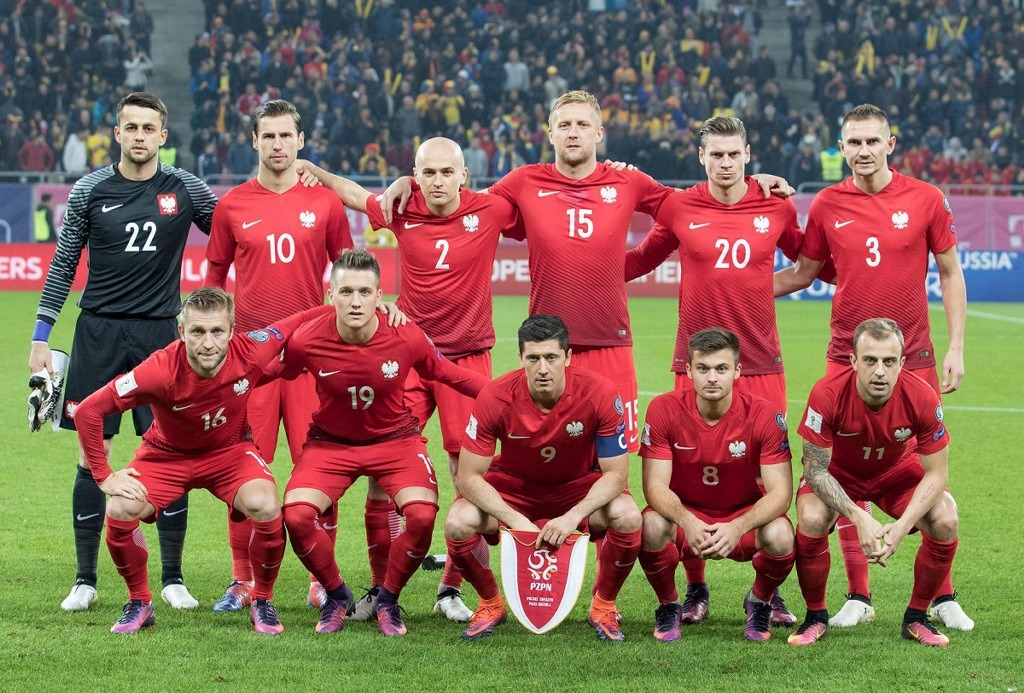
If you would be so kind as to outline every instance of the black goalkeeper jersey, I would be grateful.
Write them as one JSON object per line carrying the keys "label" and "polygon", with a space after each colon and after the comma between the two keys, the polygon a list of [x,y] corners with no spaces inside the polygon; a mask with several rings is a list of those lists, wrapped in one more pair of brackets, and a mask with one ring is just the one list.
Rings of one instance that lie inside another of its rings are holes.
{"label": "black goalkeeper jersey", "polygon": [[66,215],[55,254],[49,269],[37,312],[38,319],[55,323],[70,291],[83,249],[88,246],[88,280],[79,305],[83,309],[103,316],[158,319],[174,317],[180,310],[180,271],[186,241],[192,221],[205,233],[209,234],[216,197],[205,183],[190,173],[162,163],[153,177],[142,182],[125,179],[114,166],[105,167],[82,178],[73,187],[68,200]]}

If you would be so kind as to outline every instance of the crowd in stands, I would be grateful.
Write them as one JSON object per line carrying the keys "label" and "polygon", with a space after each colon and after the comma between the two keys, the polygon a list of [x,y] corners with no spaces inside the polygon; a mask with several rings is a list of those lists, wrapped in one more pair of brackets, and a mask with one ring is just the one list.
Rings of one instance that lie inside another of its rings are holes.
{"label": "crowd in stands", "polygon": [[[462,142],[472,180],[499,177],[518,165],[553,159],[545,128],[549,103],[568,88],[585,88],[600,96],[607,130],[602,156],[634,163],[661,180],[702,179],[695,135],[702,121],[713,114],[735,114],[746,121],[753,156],[750,170],[780,173],[794,184],[837,179],[847,174],[835,145],[839,118],[849,106],[872,101],[888,111],[899,141],[892,165],[938,184],[974,183],[1024,184],[1024,13],[1010,0],[874,0],[820,0],[812,7],[788,0],[792,55],[774,55],[762,42],[762,0],[606,0],[606,11],[596,13],[593,0],[559,0],[541,3],[485,0],[205,0],[206,28],[189,49],[192,142],[197,174],[211,180],[218,174],[249,175],[257,164],[249,133],[251,113],[269,98],[295,101],[304,115],[306,144],[303,155],[343,175],[389,176],[410,171],[417,142],[437,134]],[[152,64],[148,56],[152,21],[140,0],[0,0],[0,169],[83,171],[116,158],[110,110],[127,88],[144,88]],[[805,69],[821,114],[810,114],[791,104],[779,78],[803,79]]]}
{"label": "crowd in stands", "polygon": [[152,64],[148,54],[154,23],[143,2],[100,0],[0,0],[0,170],[42,172],[56,170],[78,175],[111,162],[120,155],[111,136],[114,120],[112,112],[128,88],[145,89]]}
{"label": "crowd in stands", "polygon": [[862,3],[851,0],[819,0],[821,30],[811,48],[815,98],[827,122],[833,123],[850,103],[872,102],[884,109],[895,127],[899,143],[891,164],[899,170],[937,184],[1024,184],[1024,12],[1015,0],[967,0],[943,2],[920,0]]}

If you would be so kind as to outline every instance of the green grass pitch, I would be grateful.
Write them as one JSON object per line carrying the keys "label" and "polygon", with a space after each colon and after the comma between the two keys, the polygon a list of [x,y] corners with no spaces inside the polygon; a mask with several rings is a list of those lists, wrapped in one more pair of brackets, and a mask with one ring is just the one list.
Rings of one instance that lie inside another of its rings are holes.
{"label": "green grass pitch", "polygon": [[[511,620],[490,639],[474,644],[459,640],[460,627],[430,613],[440,573],[417,573],[402,596],[410,635],[397,640],[379,637],[374,624],[352,623],[340,635],[314,636],[315,613],[304,605],[307,576],[289,548],[274,598],[287,631],[279,639],[255,636],[244,615],[213,614],[208,609],[227,583],[230,568],[223,505],[203,491],[194,491],[184,566],[188,586],[201,603],[199,611],[184,614],[158,603],[156,628],[133,637],[115,637],[106,632],[119,614],[127,592],[103,547],[100,558],[100,602],[87,613],[67,614],[58,606],[73,581],[74,565],[69,513],[78,441],[67,432],[29,434],[25,422],[28,345],[38,294],[5,293],[0,300],[9,328],[0,339],[0,378],[4,394],[0,418],[0,690],[148,691],[189,690],[599,690],[858,691],[971,690],[1010,691],[1024,688],[1024,627],[1018,610],[1024,586],[1020,568],[1024,554],[1020,510],[1024,487],[1024,375],[1017,359],[1024,342],[1024,305],[980,304],[970,306],[966,346],[967,376],[963,389],[944,400],[952,442],[950,485],[961,512],[961,542],[954,573],[961,603],[978,624],[973,633],[947,631],[952,643],[944,650],[925,648],[899,638],[900,619],[909,595],[917,537],[907,539],[888,568],[870,569],[878,620],[852,629],[836,630],[812,648],[791,648],[781,628],[766,644],[743,641],[742,597],[752,580],[751,567],[726,561],[708,566],[712,615],[700,626],[686,628],[680,641],[665,645],[652,640],[654,596],[638,567],[628,580],[619,599],[627,642],[616,647],[598,643],[586,622],[587,594],[559,629],[536,637]],[[780,302],[779,317],[788,380],[792,428],[814,379],[821,376],[828,326],[828,304]],[[671,388],[670,364],[678,312],[675,299],[634,299],[631,304],[642,413],[653,395]],[[354,588],[367,583],[368,575],[362,519],[364,488],[361,482],[343,499],[337,551],[343,574]],[[517,367],[514,334],[527,309],[525,298],[496,298],[495,374]],[[833,611],[842,605],[845,581],[835,541],[829,599]],[[70,347],[75,309],[70,301],[52,338],[54,346]],[[129,459],[138,441],[127,433],[116,439],[113,466],[120,469]],[[802,617],[804,608],[794,572],[782,589],[793,611]],[[937,352],[945,353],[944,319],[939,308],[933,314]],[[282,487],[290,465],[282,440],[274,468]],[[434,459],[444,468],[435,422],[427,430]],[[631,459],[631,488],[640,497],[640,464]],[[151,584],[159,594],[159,555],[150,559]],[[439,517],[433,550],[444,550]],[[442,507],[451,498],[450,486],[442,479]],[[146,526],[149,543],[157,555],[155,532]],[[466,601],[475,606],[476,595],[468,588]]]}

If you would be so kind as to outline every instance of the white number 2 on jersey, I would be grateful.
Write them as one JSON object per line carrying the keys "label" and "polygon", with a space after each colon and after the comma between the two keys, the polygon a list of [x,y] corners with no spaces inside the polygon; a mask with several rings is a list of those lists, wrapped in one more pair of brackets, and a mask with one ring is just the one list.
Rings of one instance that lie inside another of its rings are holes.
{"label": "white number 2 on jersey", "polygon": [[452,268],[445,261],[450,248],[448,241],[443,239],[441,239],[436,242],[435,246],[440,252],[435,268],[441,270],[448,270]]}

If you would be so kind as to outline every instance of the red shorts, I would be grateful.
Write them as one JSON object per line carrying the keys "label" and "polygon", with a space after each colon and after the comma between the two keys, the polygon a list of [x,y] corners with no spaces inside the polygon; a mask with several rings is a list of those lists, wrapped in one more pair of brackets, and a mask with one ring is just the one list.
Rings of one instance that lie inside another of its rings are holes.
{"label": "red shorts", "polygon": [[484,480],[492,485],[506,503],[532,521],[543,519],[551,519],[562,515],[586,497],[592,487],[603,475],[599,472],[593,472],[576,480],[554,486],[536,484],[493,469],[485,473]]}
{"label": "red shorts", "polygon": [[573,349],[571,364],[601,374],[613,382],[617,388],[625,408],[624,417],[627,428],[627,444],[629,452],[634,453],[639,452],[638,415],[638,389],[633,356],[632,347],[607,347],[605,348],[583,348],[578,351]]}
{"label": "red shorts", "polygon": [[140,472],[139,480],[147,489],[147,500],[158,511],[146,520],[153,521],[162,509],[168,506],[191,489],[204,488],[232,508],[235,496],[242,485],[252,480],[263,479],[274,482],[274,478],[255,445],[249,442],[241,442],[224,449],[204,454],[184,454],[167,452],[145,443],[136,451],[135,458],[127,467]]}
{"label": "red shorts", "polygon": [[[734,381],[734,389],[739,392],[745,392],[762,397],[770,402],[780,411],[785,414],[788,408],[786,383],[784,372],[774,374],[752,375],[742,375]],[[686,373],[675,373],[675,391],[690,392],[694,390],[692,379]]]}
{"label": "red shorts", "polygon": [[[451,456],[457,458],[461,449],[461,445],[472,410],[474,399],[464,395],[441,383],[434,381],[424,381],[413,368],[407,377],[405,393],[405,403],[411,410],[423,430],[436,407],[438,414],[444,449]],[[457,365],[491,378],[492,368],[490,351],[480,352],[451,360]]]}
{"label": "red shorts", "polygon": [[[940,382],[938,377],[938,373],[935,367],[926,367],[914,370],[906,369],[910,372],[923,379],[931,385],[936,393],[941,396]],[[848,363],[840,363],[830,360],[826,360],[826,376],[845,371],[852,366]]]}
{"label": "red shorts", "polygon": [[293,380],[276,379],[256,387],[250,395],[247,411],[247,415],[254,441],[268,463],[274,460],[282,418],[293,464],[298,458],[306,439],[313,414],[319,405],[312,373],[305,372]]}
{"label": "red shorts", "polygon": [[[860,501],[867,500],[876,504],[881,510],[894,519],[901,517],[925,472],[919,462],[916,464],[902,464],[889,473],[880,478],[856,484],[843,484],[844,489],[853,500]],[[797,497],[814,492],[802,476],[797,491]]]}
{"label": "red shorts", "polygon": [[352,446],[339,443],[313,439],[307,441],[287,483],[286,493],[298,488],[311,488],[321,491],[334,500],[338,500],[359,476],[369,476],[376,480],[391,499],[404,488],[420,487],[432,490],[436,493],[438,488],[434,469],[427,453],[426,440],[421,437],[408,437],[367,445]]}
{"label": "red shorts", "polygon": [[[756,546],[756,528],[744,534],[735,548],[727,558],[740,562],[746,562],[751,560],[758,550]],[[690,507],[686,508],[704,523],[711,524],[728,522],[748,512],[752,506],[747,506],[728,513],[723,513],[719,511],[712,513]],[[679,550],[682,558],[694,557],[695,555],[690,548],[683,528],[677,525],[675,543]],[[657,512],[652,508],[647,506],[642,513]],[[784,513],[781,517],[787,517]]]}

